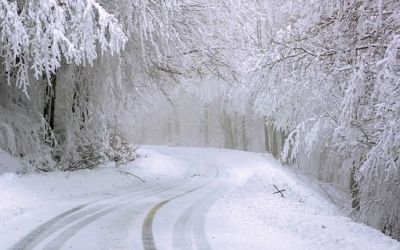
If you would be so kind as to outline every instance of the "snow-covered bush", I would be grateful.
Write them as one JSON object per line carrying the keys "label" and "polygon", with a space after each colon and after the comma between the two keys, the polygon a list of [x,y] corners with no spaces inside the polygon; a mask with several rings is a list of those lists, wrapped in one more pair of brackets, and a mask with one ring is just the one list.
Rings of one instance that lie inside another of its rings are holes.
{"label": "snow-covered bush", "polygon": [[[42,170],[47,171],[55,167],[55,163],[52,159],[51,154],[51,149],[46,143],[55,143],[55,139],[52,133],[50,137],[46,137],[47,133],[48,129],[48,124],[41,115],[34,111],[24,110],[15,105],[5,108],[0,105],[0,117],[2,118],[0,122],[0,147],[8,152],[13,156],[17,158],[22,158],[26,164]],[[47,138],[47,142],[45,140]]]}

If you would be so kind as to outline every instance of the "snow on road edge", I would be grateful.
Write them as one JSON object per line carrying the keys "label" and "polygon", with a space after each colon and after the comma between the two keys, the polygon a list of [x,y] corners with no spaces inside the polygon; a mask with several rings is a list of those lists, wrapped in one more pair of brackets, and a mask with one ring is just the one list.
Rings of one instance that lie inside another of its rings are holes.
{"label": "snow on road edge", "polygon": [[[206,230],[213,249],[271,249],[275,250],[286,249],[361,249],[381,250],[400,249],[400,243],[392,239],[375,229],[353,221],[349,218],[330,201],[312,183],[307,183],[306,178],[298,178],[293,171],[282,166],[270,156],[264,156],[249,153],[235,166],[240,168],[254,168],[254,175],[239,187],[227,194],[215,204],[209,213],[206,225]],[[273,184],[286,190],[284,194],[286,198],[282,198],[279,194],[272,194],[276,191]]]}

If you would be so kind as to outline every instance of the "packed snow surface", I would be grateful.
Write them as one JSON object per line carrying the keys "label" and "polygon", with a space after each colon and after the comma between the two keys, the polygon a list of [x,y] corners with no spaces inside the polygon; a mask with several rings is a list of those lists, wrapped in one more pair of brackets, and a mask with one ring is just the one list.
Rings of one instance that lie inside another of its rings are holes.
{"label": "packed snow surface", "polygon": [[[8,173],[0,174],[0,249],[239,249],[400,249],[400,243],[365,225],[352,221],[316,187],[308,182],[306,178],[298,178],[290,169],[283,167],[268,155],[219,149],[182,148],[147,146],[139,150],[140,158],[124,166],[116,166],[110,163],[93,170],[84,170],[68,173],[64,172],[46,173],[24,176]],[[0,159],[0,164],[14,164],[14,161]],[[284,189],[283,196],[276,192],[274,185],[279,189]],[[5,166],[10,170],[14,166]]]}

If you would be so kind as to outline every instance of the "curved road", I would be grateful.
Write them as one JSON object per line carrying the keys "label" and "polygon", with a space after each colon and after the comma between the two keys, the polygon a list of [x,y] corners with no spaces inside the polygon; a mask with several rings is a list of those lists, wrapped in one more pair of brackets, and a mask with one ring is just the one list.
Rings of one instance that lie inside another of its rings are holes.
{"label": "curved road", "polygon": [[[33,203],[31,210],[18,216],[11,217],[8,222],[0,221],[0,249],[56,250],[61,249],[94,250],[165,250],[256,249],[347,249],[400,250],[400,244],[376,230],[350,220],[325,197],[323,192],[308,182],[300,179],[292,172],[284,168],[272,159],[260,154],[218,149],[154,147],[144,148],[144,153],[149,152],[150,157],[139,160],[123,169],[109,168],[96,170],[85,177],[82,172],[77,172],[73,180],[60,185],[66,192],[61,191],[52,197],[47,190],[42,194],[45,202]],[[20,184],[17,189],[10,188],[9,193],[13,195],[25,194],[25,190],[33,186],[38,179],[33,177],[26,185]],[[136,180],[121,178],[120,170],[140,175],[146,179],[146,183],[140,183]],[[47,184],[48,177],[55,176],[57,180],[62,181],[65,176],[56,173],[38,178]],[[285,199],[275,193],[274,185],[278,187],[286,187]],[[83,183],[75,189],[74,185],[82,179]],[[85,181],[93,181],[85,190]],[[54,183],[45,188],[52,190]],[[0,200],[7,203],[7,197]]]}
{"label": "curved road", "polygon": [[187,154],[178,153],[164,149],[163,154],[170,154],[187,162],[189,167],[182,178],[175,180],[171,180],[160,183],[147,183],[139,187],[130,188],[108,197],[85,203],[64,212],[45,222],[33,230],[15,244],[11,249],[44,249],[48,250],[59,249],[143,249],[147,250],[164,249],[210,249],[204,226],[208,210],[229,187],[229,174],[216,165],[200,160],[198,156]]}

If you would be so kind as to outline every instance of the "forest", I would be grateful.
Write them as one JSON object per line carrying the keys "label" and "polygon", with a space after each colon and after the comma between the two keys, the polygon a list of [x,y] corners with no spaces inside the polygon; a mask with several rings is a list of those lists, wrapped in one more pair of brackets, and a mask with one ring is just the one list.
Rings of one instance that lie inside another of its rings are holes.
{"label": "forest", "polygon": [[268,152],[284,164],[309,177],[329,194],[339,206],[350,206],[353,219],[375,228],[394,239],[400,239],[400,1],[386,0],[340,0],[330,1],[308,0],[180,0],[0,0],[0,153],[8,154],[22,164],[15,171],[20,174],[92,169],[108,161],[126,162],[136,159],[135,150],[143,144],[223,148],[257,152]]}

